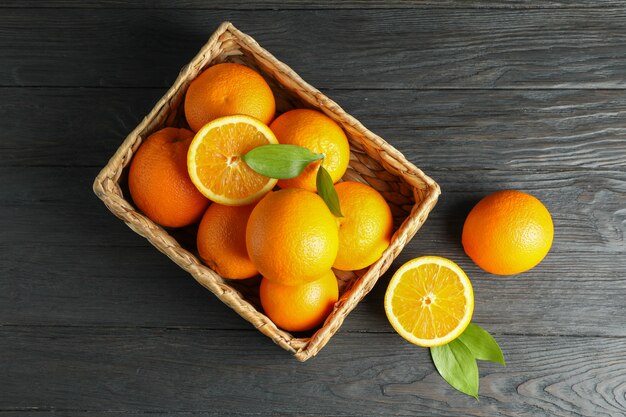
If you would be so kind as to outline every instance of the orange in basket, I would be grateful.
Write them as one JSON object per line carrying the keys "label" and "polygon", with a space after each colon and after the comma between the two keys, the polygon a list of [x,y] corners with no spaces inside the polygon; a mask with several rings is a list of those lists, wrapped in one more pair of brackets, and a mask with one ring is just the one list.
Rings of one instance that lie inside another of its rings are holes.
{"label": "orange in basket", "polygon": [[275,186],[277,180],[255,173],[242,159],[247,152],[259,146],[278,143],[275,136],[267,126],[253,117],[242,115],[236,115],[216,119],[205,125],[198,131],[190,145],[187,158],[187,168],[192,181],[202,194],[211,200],[221,204],[235,206],[250,204],[258,200]]}
{"label": "orange in basket", "polygon": [[315,280],[298,286],[283,285],[263,278],[260,287],[260,300],[264,310],[273,321],[280,327],[289,331],[305,331],[319,326],[333,309],[334,305],[338,298],[338,285],[334,273],[329,269]]}
{"label": "orange in basket", "polygon": [[359,270],[368,266],[378,260],[384,251],[389,245],[393,229],[393,218],[389,206],[382,196],[373,188],[361,183],[350,181],[345,181],[336,185],[336,190],[344,217],[338,219],[339,223],[339,247],[337,257],[332,267],[342,270]]}
{"label": "orange in basket", "polygon": [[129,188],[134,202],[140,210],[156,223],[168,227],[182,227],[195,222],[201,217],[208,204],[208,200],[195,188],[188,175],[186,167],[187,152],[194,133],[186,129],[179,129],[168,127],[154,133],[146,140],[134,156],[129,172]]}
{"label": "orange in basket", "polygon": [[250,258],[264,277],[277,283],[288,285],[298,285],[315,280],[322,274],[331,269],[337,255],[338,247],[338,227],[336,219],[332,214],[321,197],[313,192],[297,188],[274,191],[261,200],[254,209],[248,221],[246,232],[246,244]]}
{"label": "orange in basket", "polygon": [[219,117],[241,114],[252,116],[267,124],[271,122],[274,116],[275,108],[275,101],[272,91],[262,76],[255,71],[244,65],[229,63],[225,63],[209,67],[195,78],[191,83],[185,97],[184,109],[189,126],[196,132],[205,124]]}
{"label": "orange in basket", "polygon": [[199,224],[197,236],[197,249],[202,260],[216,272],[229,279],[243,279],[252,277],[258,274],[258,271],[248,256],[245,244],[245,234],[247,221],[254,207],[254,204],[242,206],[227,206],[214,203],[207,210]]}
{"label": "orange in basket", "polygon": [[273,121],[270,127],[275,134],[279,143],[302,146],[315,153],[324,153],[323,161],[315,162],[308,165],[302,174],[295,178],[279,180],[277,185],[282,188],[297,187],[316,192],[316,175],[321,163],[326,169],[335,183],[344,175],[349,163],[350,152],[347,138],[340,126],[327,116],[320,112],[308,109],[294,109],[283,114]]}

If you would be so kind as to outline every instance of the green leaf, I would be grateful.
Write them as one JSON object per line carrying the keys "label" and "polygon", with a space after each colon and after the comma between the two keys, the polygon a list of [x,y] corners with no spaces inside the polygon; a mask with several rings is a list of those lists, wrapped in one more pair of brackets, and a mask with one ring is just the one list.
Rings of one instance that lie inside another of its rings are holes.
{"label": "green leaf", "polygon": [[493,337],[485,330],[476,324],[470,323],[464,332],[458,338],[472,353],[476,359],[494,362],[505,366],[505,361],[501,349]]}
{"label": "green leaf", "polygon": [[327,170],[321,165],[320,166],[316,178],[317,192],[323,199],[333,215],[339,217],[343,217],[340,207],[338,196],[331,177]]}
{"label": "green leaf", "polygon": [[282,179],[288,179],[298,177],[302,172],[310,163],[324,158],[323,154],[314,153],[304,147],[286,144],[271,144],[257,147],[251,150],[242,157],[251,169],[260,174],[271,178]]}
{"label": "green leaf", "polygon": [[454,388],[466,394],[478,399],[479,377],[477,364],[473,354],[464,344],[457,339],[445,345],[430,348],[431,356],[436,367],[440,375]]}

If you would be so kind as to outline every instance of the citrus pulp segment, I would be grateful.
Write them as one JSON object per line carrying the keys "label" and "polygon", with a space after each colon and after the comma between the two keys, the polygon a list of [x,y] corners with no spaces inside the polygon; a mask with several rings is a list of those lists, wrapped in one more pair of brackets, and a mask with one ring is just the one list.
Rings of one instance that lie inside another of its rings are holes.
{"label": "citrus pulp segment", "polygon": [[411,260],[398,269],[390,281],[385,295],[384,304],[387,316],[394,329],[404,338],[415,345],[427,347],[444,345],[458,337],[470,323],[474,305],[473,290],[469,279],[459,266],[447,259],[434,256],[426,256]]}
{"label": "citrus pulp segment", "polygon": [[252,117],[243,115],[236,115],[216,119],[203,126],[196,134],[189,148],[187,159],[189,175],[192,181],[201,193],[214,202],[226,205],[244,205],[256,201],[273,188],[278,180],[269,178],[255,172],[243,161],[242,156],[252,149],[259,146],[278,143],[272,131],[260,121]]}

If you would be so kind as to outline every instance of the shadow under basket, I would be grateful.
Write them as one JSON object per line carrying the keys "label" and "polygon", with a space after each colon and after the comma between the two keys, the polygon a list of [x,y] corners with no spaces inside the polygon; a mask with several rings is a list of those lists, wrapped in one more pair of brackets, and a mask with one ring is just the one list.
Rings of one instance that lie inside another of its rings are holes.
{"label": "shadow under basket", "polygon": [[[254,39],[238,30],[229,22],[224,22],[189,64],[184,67],[173,85],[144,119],[128,136],[94,181],[93,188],[95,193],[113,213],[189,273],[202,285],[276,343],[302,361],[315,356],[337,331],[346,317],[373,287],[425,221],[435,204],[440,193],[439,186],[384,140],[371,132],[322,93],[304,81],[291,69],[258,45]],[[255,69],[268,81],[275,95],[278,114],[293,108],[312,108],[323,112],[343,128],[349,140],[351,151],[349,167],[343,179],[363,182],[378,190],[390,205],[394,218],[394,233],[390,245],[378,261],[365,270],[350,272],[335,271],[339,281],[340,297],[333,310],[322,326],[313,333],[304,336],[291,334],[278,328],[262,311],[258,298],[258,279],[234,281],[223,278],[203,263],[196,254],[194,230],[166,230],[153,222],[137,210],[124,195],[128,195],[126,182],[128,165],[143,140],[153,133],[167,126],[186,127],[183,109],[184,95],[192,80],[207,67],[222,62],[237,62]]]}

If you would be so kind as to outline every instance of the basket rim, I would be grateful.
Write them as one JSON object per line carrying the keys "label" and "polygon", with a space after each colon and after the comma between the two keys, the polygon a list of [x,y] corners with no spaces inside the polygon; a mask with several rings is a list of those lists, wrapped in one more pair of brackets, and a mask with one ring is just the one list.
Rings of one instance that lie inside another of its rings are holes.
{"label": "basket rim", "polygon": [[[439,185],[416,166],[406,159],[404,155],[379,136],[370,131],[355,118],[343,110],[339,105],[302,79],[298,74],[263,48],[251,37],[235,28],[231,22],[224,21],[216,30],[192,60],[182,68],[176,80],[148,114],[128,135],[96,177],[93,184],[93,191],[115,215],[121,219],[133,230],[145,238],[154,246],[169,257],[196,280],[277,344],[294,355],[299,361],[305,361],[318,353],[338,330],[347,316],[374,286],[382,274],[384,274],[399,253],[419,229],[436,203],[441,192]],[[415,201],[410,211],[392,237],[390,246],[385,250],[379,260],[369,267],[366,273],[357,279],[351,289],[343,294],[325,323],[309,338],[296,338],[279,328],[219,275],[205,265],[193,254],[183,247],[164,229],[140,213],[124,198],[119,185],[120,176],[151,126],[164,117],[173,102],[184,93],[185,87],[190,81],[190,72],[205,60],[208,66],[212,60],[205,58],[223,46],[220,38],[228,34],[240,47],[244,47],[257,58],[274,68],[292,84],[296,85],[296,91],[289,90],[330,117],[347,130],[353,130],[377,150],[382,163],[392,166],[399,177],[412,188]],[[419,189],[425,197],[418,201],[417,195]]]}

